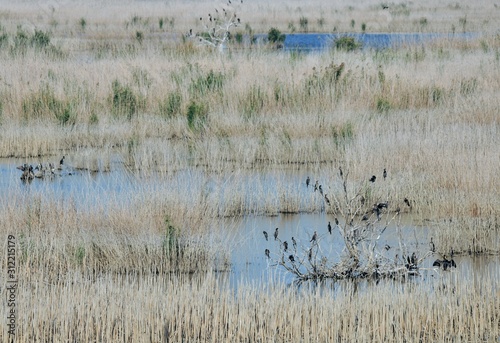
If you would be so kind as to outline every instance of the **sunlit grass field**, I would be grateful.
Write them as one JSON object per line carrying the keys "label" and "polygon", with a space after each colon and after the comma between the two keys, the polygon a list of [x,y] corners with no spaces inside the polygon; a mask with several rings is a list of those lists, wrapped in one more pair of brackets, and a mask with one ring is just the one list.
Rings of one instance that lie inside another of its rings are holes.
{"label": "sunlit grass field", "polygon": [[[270,46],[229,43],[223,54],[201,46],[186,33],[203,30],[200,19],[228,4],[197,1],[159,3],[151,2],[0,2],[0,158],[18,158],[19,164],[58,161],[64,154],[72,168],[90,173],[113,173],[112,157],[121,155],[125,169],[148,182],[104,200],[97,196],[92,206],[83,207],[77,194],[62,198],[56,193],[13,187],[4,190],[0,202],[0,233],[15,236],[18,285],[16,341],[248,342],[407,341],[495,341],[500,337],[499,275],[494,273],[477,282],[462,279],[456,271],[422,283],[365,285],[361,291],[352,283],[344,283],[340,290],[326,287],[240,284],[235,288],[227,282],[231,253],[230,242],[218,226],[222,218],[289,213],[316,213],[324,206],[313,197],[306,205],[288,175],[289,171],[321,180],[332,199],[342,191],[337,181],[339,166],[348,172],[351,189],[363,188],[374,173],[381,181],[384,167],[390,176],[363,194],[369,201],[388,200],[392,212],[410,198],[412,218],[430,225],[438,253],[489,254],[499,253],[500,181],[500,37],[498,31],[500,8],[494,2],[396,3],[365,0],[346,5],[319,1],[242,1],[232,2],[243,24],[233,30],[245,35],[266,34],[273,26],[286,34],[294,32],[476,32],[481,34],[468,40],[440,39],[424,45],[410,45],[396,49],[347,51],[335,48],[321,53],[282,52]],[[250,195],[240,187],[252,175],[267,172],[277,174],[277,192],[256,181]],[[171,188],[150,181],[156,178],[167,179],[185,170],[197,170],[190,178],[178,179]],[[220,185],[208,196],[205,185],[214,180]],[[0,320],[0,337],[6,337],[6,320]],[[6,318],[6,306],[2,306],[0,316]],[[2,279],[8,273],[2,263]],[[324,210],[334,215],[334,206]]]}

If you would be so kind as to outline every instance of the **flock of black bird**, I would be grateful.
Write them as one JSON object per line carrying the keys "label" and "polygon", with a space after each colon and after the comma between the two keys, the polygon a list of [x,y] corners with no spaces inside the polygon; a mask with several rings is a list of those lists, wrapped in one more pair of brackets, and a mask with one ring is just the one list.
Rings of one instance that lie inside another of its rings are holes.
{"label": "flock of black bird", "polygon": [[[447,270],[452,267],[456,268],[456,264],[453,258],[453,249],[449,260],[445,255],[442,259],[438,259],[433,262],[433,267],[439,267],[446,271]],[[406,268],[411,272],[417,270],[419,261],[415,252],[413,252],[411,256],[403,256],[403,262]],[[381,210],[389,208],[389,201],[375,203],[371,211],[371,212],[375,214],[380,221]],[[325,202],[330,206],[330,201],[326,193],[324,195],[322,186],[319,182],[319,180],[316,180],[314,186],[314,192],[319,191],[321,195],[325,198]],[[316,232],[315,230],[309,242],[313,244],[317,244],[318,236],[317,230]],[[289,247],[287,240],[281,243],[284,252],[287,252]],[[409,199],[406,196],[403,201],[406,206],[411,209],[412,205]],[[431,253],[435,253],[435,246],[431,237],[430,244]],[[276,228],[274,234],[275,241],[279,240],[279,228]],[[332,226],[330,220],[327,226],[328,233],[332,235]],[[311,179],[308,175],[305,182],[308,189],[311,183]],[[376,175],[372,175],[368,181],[374,183],[377,179]],[[270,260],[270,250],[265,248],[265,256]],[[297,247],[297,243],[294,237],[291,238],[293,245],[295,251]],[[384,181],[387,177],[387,171],[384,167],[382,174]],[[295,257],[291,254],[288,258],[291,263],[295,263]],[[368,220],[370,212],[366,212],[362,219],[363,220]],[[309,260],[312,260],[312,248],[308,249]],[[267,242],[268,240],[268,232],[262,231]],[[387,243],[384,247],[386,251],[392,249]],[[341,167],[339,169],[340,177],[343,178],[343,171]],[[395,211],[398,215],[401,210],[399,206],[398,206]],[[338,218],[335,218],[335,225],[338,226],[339,222]],[[398,260],[398,255],[396,255],[396,260]],[[364,197],[361,202],[364,203]]]}
{"label": "flock of black bird", "polygon": [[20,178],[23,182],[30,182],[36,178],[40,179],[49,178],[59,175],[59,171],[63,170],[65,157],[64,155],[60,160],[58,165],[51,163],[39,163],[34,167],[30,164],[25,163],[22,165],[17,167],[17,169],[21,170],[22,174]]}

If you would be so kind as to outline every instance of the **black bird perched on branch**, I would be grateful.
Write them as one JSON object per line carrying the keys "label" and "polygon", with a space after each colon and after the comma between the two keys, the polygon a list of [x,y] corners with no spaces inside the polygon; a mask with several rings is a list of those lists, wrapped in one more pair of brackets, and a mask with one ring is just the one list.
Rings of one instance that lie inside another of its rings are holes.
{"label": "black bird perched on branch", "polygon": [[296,249],[297,245],[297,243],[295,239],[294,238],[293,236],[292,238],[291,238],[294,249]]}
{"label": "black bird perched on branch", "polygon": [[387,176],[387,172],[385,167],[383,171],[383,176],[384,180],[385,180]]}
{"label": "black bird perched on branch", "polygon": [[267,258],[270,258],[270,253],[269,249],[265,249],[265,254]]}
{"label": "black bird perched on branch", "polygon": [[319,185],[319,190],[321,195],[323,195],[323,192],[322,185]]}
{"label": "black bird perched on branch", "polygon": [[309,187],[310,182],[310,178],[309,175],[306,179],[306,187]]}
{"label": "black bird perched on branch", "polygon": [[62,166],[64,163],[65,156],[63,156],[62,159],[61,159],[59,164]]}
{"label": "black bird perched on branch", "polygon": [[265,231],[263,231],[264,236],[266,240],[267,242],[268,240],[268,233]]}
{"label": "black bird perched on branch", "polygon": [[283,243],[284,251],[286,252],[288,249],[288,245],[287,241],[284,241]]}
{"label": "black bird perched on branch", "polygon": [[328,206],[330,206],[330,202],[329,197],[328,199],[326,192],[324,196],[326,202]]}
{"label": "black bird perched on branch", "polygon": [[310,241],[310,242],[314,242],[317,241],[317,233],[315,230],[314,233]]}
{"label": "black bird perched on branch", "polygon": [[293,255],[289,255],[289,259],[293,264],[295,261],[294,256]]}
{"label": "black bird perched on branch", "polygon": [[377,176],[373,175],[372,176],[369,180],[370,182],[374,183],[376,179],[376,177]]}
{"label": "black bird perched on branch", "polygon": [[429,245],[430,245],[430,249],[432,253],[433,252],[434,254],[435,250],[435,245],[433,241],[433,238],[431,237]]}
{"label": "black bird perched on branch", "polygon": [[332,229],[331,224],[332,223],[328,222],[328,230],[329,234],[332,234]]}
{"label": "black bird perched on branch", "polygon": [[278,238],[278,233],[279,229],[277,227],[274,233],[274,239],[277,240]]}
{"label": "black bird perched on branch", "polygon": [[378,209],[387,208],[388,206],[388,202],[381,202],[376,205]]}

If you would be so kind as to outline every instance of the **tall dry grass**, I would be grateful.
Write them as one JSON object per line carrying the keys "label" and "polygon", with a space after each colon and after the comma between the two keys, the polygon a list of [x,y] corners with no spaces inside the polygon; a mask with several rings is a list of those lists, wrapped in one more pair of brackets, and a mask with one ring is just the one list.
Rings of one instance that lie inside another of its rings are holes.
{"label": "tall dry grass", "polygon": [[[369,290],[356,289],[352,284],[337,285],[333,288],[306,285],[299,289],[295,286],[288,287],[278,284],[263,288],[242,283],[236,292],[227,285],[227,281],[212,274],[197,276],[134,276],[113,277],[105,274],[91,281],[77,272],[53,282],[44,282],[41,274],[35,273],[30,281],[20,274],[18,301],[18,327],[16,341],[59,341],[63,340],[106,341],[128,340],[136,342],[173,342],[188,341],[192,342],[301,341],[305,342],[354,340],[362,342],[439,341],[496,341],[499,336],[500,305],[498,301],[498,274],[492,273],[480,282],[460,280],[459,273],[448,274],[444,279],[429,280],[426,287],[415,285],[381,284]],[[5,333],[4,320],[0,326]],[[5,317],[4,306],[0,312]]]}

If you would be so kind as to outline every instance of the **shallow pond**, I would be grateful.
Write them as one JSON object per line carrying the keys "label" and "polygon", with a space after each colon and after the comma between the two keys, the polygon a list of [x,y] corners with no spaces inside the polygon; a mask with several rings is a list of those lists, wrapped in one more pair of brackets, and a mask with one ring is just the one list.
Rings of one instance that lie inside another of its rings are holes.
{"label": "shallow pond", "polygon": [[[3,195],[1,202],[8,202],[8,196],[19,192],[23,197],[49,193],[62,199],[71,199],[75,206],[88,207],[105,205],[108,200],[127,202],[127,195],[141,192],[147,195],[149,189],[166,190],[176,193],[187,193],[183,199],[189,202],[195,193],[202,189],[217,202],[230,202],[234,192],[240,192],[246,204],[256,204],[260,201],[265,201],[283,187],[283,180],[290,181],[290,193],[299,198],[302,206],[313,210],[295,214],[251,215],[229,218],[221,218],[216,221],[213,230],[216,236],[221,234],[231,256],[231,271],[228,276],[232,285],[236,285],[242,281],[258,284],[265,284],[276,281],[293,282],[293,276],[282,268],[273,266],[271,261],[281,257],[282,242],[288,242],[288,249],[284,256],[294,255],[296,259],[305,258],[313,233],[317,232],[320,249],[316,258],[326,257],[330,261],[338,261],[342,254],[343,245],[339,229],[335,224],[335,215],[324,212],[324,202],[316,200],[318,195],[304,184],[306,173],[296,170],[261,173],[247,173],[237,176],[232,183],[230,174],[223,176],[209,175],[197,170],[184,171],[166,175],[160,180],[156,177],[144,176],[128,172],[118,158],[111,163],[111,172],[90,172],[73,169],[69,163],[52,178],[36,179],[27,184],[20,180],[21,173],[16,167],[23,161],[3,159],[0,163],[0,191]],[[373,229],[373,237],[378,237],[374,252],[392,261],[414,252],[420,257],[429,252],[432,228],[421,224],[415,225],[416,220],[409,214],[404,214],[398,226],[394,221],[386,224],[381,220]],[[472,280],[479,280],[483,277],[489,277],[498,271],[499,258],[495,257],[463,257],[455,257],[457,268],[450,271]],[[433,261],[441,257],[436,254],[428,257],[421,266],[425,279],[437,277],[444,272],[431,267]],[[275,228],[279,228],[279,241],[273,238]],[[265,256],[264,250],[269,248],[271,259]],[[407,245],[400,245],[399,234]],[[329,221],[332,227],[332,233],[327,232]],[[292,236],[297,243],[297,247],[293,247]],[[268,233],[268,241],[264,236],[263,231]],[[193,193],[187,192],[185,188],[191,189]],[[313,205],[307,205],[312,200]]]}
{"label": "shallow pond", "polygon": [[[347,36],[352,37],[358,42],[362,44],[362,49],[376,49],[395,48],[407,45],[415,45],[432,42],[439,39],[456,40],[467,40],[476,38],[480,35],[476,33],[467,32],[465,33],[456,33],[452,34],[446,33],[300,33],[286,34],[286,38],[283,46],[283,50],[308,52],[309,51],[321,51],[332,47],[336,39]],[[263,40],[267,38],[267,35],[257,35],[257,40]]]}

